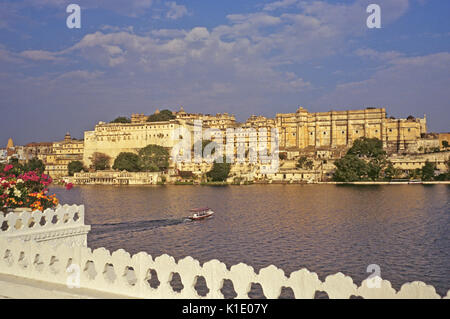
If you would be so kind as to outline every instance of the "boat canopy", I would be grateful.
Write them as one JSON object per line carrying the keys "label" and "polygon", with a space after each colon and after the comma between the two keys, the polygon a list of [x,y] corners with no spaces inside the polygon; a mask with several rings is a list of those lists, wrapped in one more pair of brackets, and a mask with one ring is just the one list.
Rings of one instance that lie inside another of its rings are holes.
{"label": "boat canopy", "polygon": [[190,209],[190,212],[202,212],[210,210],[210,208],[208,207],[204,207],[206,208],[200,208]]}

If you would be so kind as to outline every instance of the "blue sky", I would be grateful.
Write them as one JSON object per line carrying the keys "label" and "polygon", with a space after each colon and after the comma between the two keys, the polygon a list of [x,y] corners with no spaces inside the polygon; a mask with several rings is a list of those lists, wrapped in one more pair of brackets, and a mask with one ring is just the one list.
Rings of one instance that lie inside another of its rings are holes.
{"label": "blue sky", "polygon": [[[120,115],[128,116],[136,112],[150,114],[157,108],[178,109],[181,104],[188,112],[216,113],[221,112],[233,113],[241,122],[254,113],[272,117],[281,112],[294,112],[300,104],[311,112],[365,108],[369,106],[386,107],[389,115],[400,117],[428,115],[429,131],[450,131],[450,6],[450,1],[432,0],[356,0],[344,1],[282,0],[278,1],[196,0],[185,1],[137,0],[34,0],[12,1],[0,0],[0,145],[4,145],[11,136],[18,145],[34,141],[60,140],[68,130],[74,137],[82,138],[84,130],[92,130],[98,121],[109,121]],[[66,8],[71,2],[81,5],[81,29],[68,29],[66,25]],[[366,8],[372,2],[381,6],[381,29],[368,29]]]}

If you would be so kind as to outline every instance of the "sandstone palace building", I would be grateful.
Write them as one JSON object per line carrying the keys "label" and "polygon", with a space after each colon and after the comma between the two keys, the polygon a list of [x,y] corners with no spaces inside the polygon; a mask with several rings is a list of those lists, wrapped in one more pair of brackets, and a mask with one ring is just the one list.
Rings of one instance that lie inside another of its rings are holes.
{"label": "sandstone palace building", "polygon": [[422,119],[418,119],[411,117],[407,119],[401,119],[387,118],[385,108],[367,108],[363,110],[335,111],[314,113],[310,113],[305,109],[300,107],[296,113],[282,114],[277,114],[275,120],[275,124],[280,133],[280,146],[289,149],[301,149],[309,147],[319,148],[320,147],[332,148],[341,147],[350,147],[354,140],[362,137],[373,138],[378,138],[383,142],[383,146],[392,152],[399,152],[409,150],[416,147],[417,142],[426,131],[426,116]]}
{"label": "sandstone palace building", "polygon": [[93,153],[98,152],[109,155],[113,160],[121,152],[134,152],[150,144],[155,144],[170,148],[177,142],[175,134],[182,126],[192,132],[194,120],[203,120],[203,128],[214,128],[223,132],[222,136],[226,137],[226,129],[239,127],[246,128],[265,129],[270,132],[270,128],[277,128],[279,133],[279,143],[280,151],[325,150],[330,150],[350,147],[355,140],[361,137],[376,138],[380,139],[387,150],[392,153],[415,152],[420,145],[419,140],[427,133],[426,118],[415,118],[411,116],[405,119],[387,118],[386,108],[368,108],[360,110],[335,111],[312,113],[300,106],[295,113],[276,114],[275,118],[268,118],[261,116],[252,116],[244,123],[236,122],[235,117],[226,113],[213,115],[186,113],[182,107],[175,115],[175,119],[159,122],[147,122],[148,115],[140,114],[132,114],[131,123],[108,123],[100,122],[96,125],[94,130],[85,132],[84,141],[84,155],[83,160],[86,165],[90,164]]}

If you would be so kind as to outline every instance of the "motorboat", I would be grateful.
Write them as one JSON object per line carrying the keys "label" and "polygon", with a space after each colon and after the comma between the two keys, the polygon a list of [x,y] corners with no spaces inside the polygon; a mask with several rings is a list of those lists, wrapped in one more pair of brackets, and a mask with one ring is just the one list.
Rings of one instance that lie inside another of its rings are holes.
{"label": "motorboat", "polygon": [[191,220],[200,220],[205,219],[212,216],[214,213],[215,212],[211,209],[207,207],[205,208],[198,208],[189,210],[192,214],[192,215],[187,217]]}

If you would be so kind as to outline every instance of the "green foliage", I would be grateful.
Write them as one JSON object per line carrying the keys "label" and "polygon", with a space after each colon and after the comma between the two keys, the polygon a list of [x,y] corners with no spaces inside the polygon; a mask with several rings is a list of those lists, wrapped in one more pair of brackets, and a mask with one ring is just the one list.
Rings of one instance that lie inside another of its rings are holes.
{"label": "green foliage", "polygon": [[118,117],[109,123],[131,123],[131,119],[127,117],[121,116],[122,117]]}
{"label": "green foliage", "polygon": [[367,169],[368,177],[372,180],[374,181],[380,179],[382,171],[386,169],[390,163],[385,155],[378,155],[378,156],[371,158],[369,162],[367,164]]}
{"label": "green foliage", "polygon": [[430,162],[427,160],[424,166],[422,167],[421,172],[421,179],[424,181],[430,181],[434,179],[434,172],[436,168],[436,166],[435,164]]}
{"label": "green foliage", "polygon": [[33,158],[27,162],[23,167],[25,171],[33,171],[37,170],[39,173],[40,174],[44,173],[45,169],[45,165],[42,160],[35,158]]}
{"label": "green foliage", "polygon": [[68,164],[68,168],[69,176],[73,176],[75,172],[76,173],[83,171],[84,169],[83,163],[80,161],[73,161]]}
{"label": "green foliage", "polygon": [[448,141],[444,140],[442,142],[443,149],[444,147],[445,149],[449,147],[449,145]]}
{"label": "green foliage", "polygon": [[387,180],[391,180],[397,178],[399,178],[401,174],[401,170],[397,168],[395,168],[391,162],[389,162],[385,170],[385,177]]}
{"label": "green foliage", "polygon": [[121,152],[116,158],[113,165],[113,169],[121,171],[125,170],[129,172],[137,172],[141,171],[140,163],[140,159],[138,155],[134,153],[128,152]]}
{"label": "green foliage", "polygon": [[357,139],[344,157],[336,161],[335,162],[336,170],[334,176],[334,181],[361,181],[369,179],[375,181],[383,178],[384,177],[389,179],[398,174],[398,172],[387,159],[386,153],[383,149],[382,145],[382,141],[376,138],[364,138]]}
{"label": "green foliage", "polygon": [[193,150],[194,152],[197,147],[198,149],[201,143],[201,153],[203,157],[205,149],[211,142],[211,147],[213,147],[211,153],[213,156],[216,150],[217,143],[207,139],[203,139],[195,142],[192,148],[192,152]]}
{"label": "green foliage", "polygon": [[139,164],[142,170],[149,171],[153,172],[166,170],[169,166],[169,153],[167,149],[163,147],[158,145],[151,144],[140,150],[138,154],[139,158]]}
{"label": "green foliage", "polygon": [[219,163],[216,161],[214,161],[212,169],[206,174],[208,178],[210,178],[213,182],[220,181],[225,181],[227,178],[231,169],[231,163],[226,163],[226,159],[227,158],[223,157],[223,163]]}
{"label": "green foliage", "polygon": [[418,169],[411,170],[409,173],[409,178],[412,179],[417,179],[421,178],[421,169],[417,168]]}
{"label": "green foliage", "polygon": [[347,154],[355,155],[361,157],[371,158],[381,156],[379,155],[384,155],[387,153],[383,149],[382,141],[377,138],[369,138],[363,137],[355,140],[353,146],[348,150]]}
{"label": "green foliage", "polygon": [[[9,173],[16,175],[22,174],[26,172],[27,172],[25,165],[20,164],[17,158],[10,158],[9,163],[9,164],[14,166],[13,167],[9,172]],[[2,172],[4,168],[5,167],[2,167]]]}
{"label": "green foliage", "polygon": [[91,159],[92,161],[92,166],[93,166],[95,170],[105,170],[110,168],[111,157],[106,154],[97,152],[94,152]]}
{"label": "green foliage", "polygon": [[450,181],[450,173],[446,172],[448,173],[442,173],[435,177],[435,180],[438,181]]}
{"label": "green foliage", "polygon": [[314,165],[312,160],[307,160],[309,159],[305,156],[301,156],[296,165],[297,168],[306,169],[310,170],[313,169]]}
{"label": "green foliage", "polygon": [[365,161],[352,154],[346,154],[342,159],[336,160],[334,164],[337,168],[334,175],[334,180],[341,182],[349,182],[365,180],[368,175],[368,167]]}
{"label": "green foliage", "polygon": [[164,109],[166,110],[163,110],[158,113],[153,114],[148,117],[147,122],[153,122],[168,121],[172,119],[175,119],[176,117],[170,110]]}

